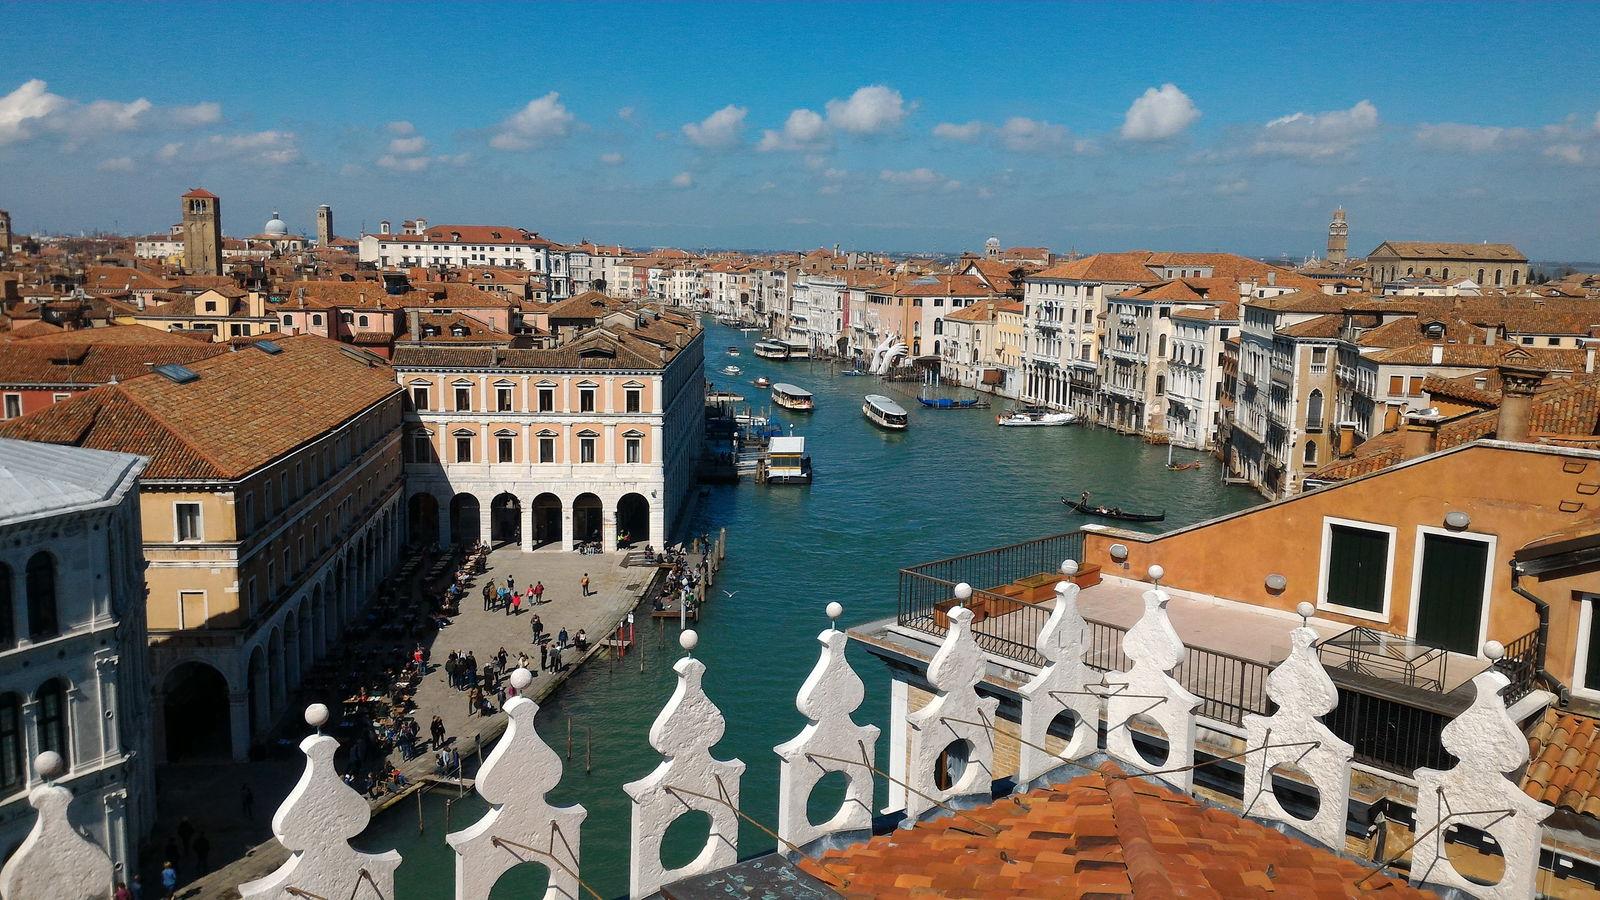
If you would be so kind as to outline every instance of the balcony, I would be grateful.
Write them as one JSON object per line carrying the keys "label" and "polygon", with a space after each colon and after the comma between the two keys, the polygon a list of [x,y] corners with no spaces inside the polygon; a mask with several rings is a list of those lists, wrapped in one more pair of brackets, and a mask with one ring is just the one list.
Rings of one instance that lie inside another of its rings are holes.
{"label": "balcony", "polygon": [[[1408,776],[1419,766],[1446,768],[1453,762],[1438,742],[1439,730],[1472,702],[1471,678],[1488,667],[1483,659],[1424,646],[1370,628],[1356,629],[1313,622],[1326,668],[1339,690],[1340,705],[1324,719],[1332,730],[1355,745],[1358,761]],[[1017,673],[1027,678],[1045,662],[1034,645],[1052,610],[1060,560],[1082,558],[1083,534],[1073,532],[901,569],[896,626],[942,639],[957,582],[972,584],[973,635],[979,646],[994,657],[1015,662]],[[1169,589],[1168,617],[1186,646],[1185,658],[1172,674],[1202,701],[1198,715],[1238,728],[1247,714],[1270,715],[1266,676],[1289,652],[1290,631],[1300,620],[1279,611],[1229,604]],[[1144,612],[1145,583],[1112,576],[1079,591],[1079,608],[1087,623],[1085,661],[1101,672],[1126,670],[1130,665],[1122,651],[1122,637]],[[1533,691],[1542,664],[1536,631],[1507,645],[1505,657],[1496,664],[1513,682],[1504,694],[1511,703]]]}

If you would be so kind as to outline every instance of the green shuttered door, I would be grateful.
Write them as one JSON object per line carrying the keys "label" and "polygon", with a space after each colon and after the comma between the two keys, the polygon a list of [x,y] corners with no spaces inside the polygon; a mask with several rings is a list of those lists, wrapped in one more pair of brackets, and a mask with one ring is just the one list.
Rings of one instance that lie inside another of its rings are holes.
{"label": "green shuttered door", "polygon": [[1382,614],[1388,555],[1388,533],[1334,524],[1330,526],[1331,534],[1327,597],[1329,603]]}
{"label": "green shuttered door", "polygon": [[1445,535],[1425,534],[1423,544],[1422,572],[1419,592],[1416,640],[1420,643],[1470,655],[1478,653],[1478,635],[1481,616],[1485,574],[1488,563],[1488,543]]}

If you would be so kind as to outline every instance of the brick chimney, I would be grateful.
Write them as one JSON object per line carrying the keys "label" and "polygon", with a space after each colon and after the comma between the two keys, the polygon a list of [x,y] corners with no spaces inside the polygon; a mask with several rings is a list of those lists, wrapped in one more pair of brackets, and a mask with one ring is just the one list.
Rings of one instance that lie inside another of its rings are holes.
{"label": "brick chimney", "polygon": [[1353,454],[1356,443],[1356,428],[1355,423],[1343,422],[1338,424],[1337,455],[1341,457],[1347,457]]}
{"label": "brick chimney", "polygon": [[1526,441],[1528,438],[1532,396],[1547,374],[1544,370],[1507,365],[1501,365],[1498,370],[1502,385],[1502,397],[1496,427],[1496,438],[1503,441]]}
{"label": "brick chimney", "polygon": [[1413,411],[1406,414],[1404,427],[1401,439],[1401,460],[1408,460],[1434,452],[1437,448],[1437,442],[1439,426],[1444,417],[1431,408],[1426,410]]}

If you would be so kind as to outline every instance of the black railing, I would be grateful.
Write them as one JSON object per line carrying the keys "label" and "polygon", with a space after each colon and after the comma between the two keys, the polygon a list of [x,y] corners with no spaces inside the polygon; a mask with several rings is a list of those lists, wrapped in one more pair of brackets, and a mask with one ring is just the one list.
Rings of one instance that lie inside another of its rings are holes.
{"label": "black railing", "polygon": [[1444,749],[1440,741],[1440,732],[1454,717],[1450,714],[1367,693],[1342,684],[1338,687],[1339,703],[1321,720],[1336,734],[1353,745],[1355,761],[1400,774],[1409,776],[1418,768],[1448,769],[1455,764],[1455,758]]}
{"label": "black railing", "polygon": [[1510,684],[1501,695],[1509,705],[1530,693],[1537,685],[1542,669],[1544,653],[1540,643],[1540,633],[1538,628],[1504,646],[1504,656],[1494,664],[1510,679]]}

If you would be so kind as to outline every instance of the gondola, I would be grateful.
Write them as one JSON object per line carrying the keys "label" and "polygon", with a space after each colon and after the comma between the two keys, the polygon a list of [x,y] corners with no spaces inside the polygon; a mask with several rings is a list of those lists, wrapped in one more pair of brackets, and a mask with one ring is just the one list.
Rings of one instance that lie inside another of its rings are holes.
{"label": "gondola", "polygon": [[1137,514],[1100,506],[1091,506],[1063,497],[1061,502],[1081,514],[1116,520],[1138,522],[1154,522],[1165,521],[1165,511],[1158,514]]}
{"label": "gondola", "polygon": [[1184,463],[1169,464],[1168,469],[1175,471],[1179,471],[1197,469],[1203,465],[1202,461],[1197,460]]}
{"label": "gondola", "polygon": [[988,408],[990,404],[987,400],[979,399],[972,399],[962,400],[947,398],[927,398],[919,397],[918,401],[921,406],[932,409],[965,409]]}

